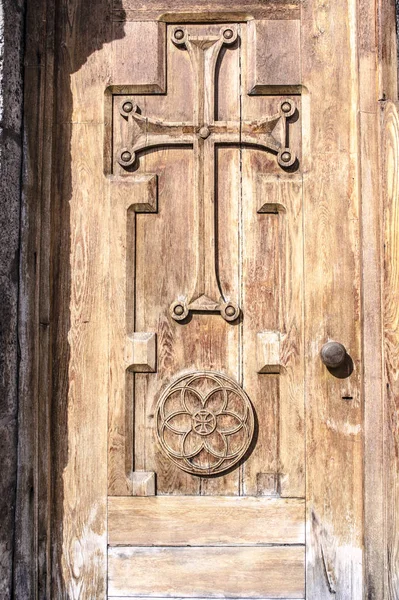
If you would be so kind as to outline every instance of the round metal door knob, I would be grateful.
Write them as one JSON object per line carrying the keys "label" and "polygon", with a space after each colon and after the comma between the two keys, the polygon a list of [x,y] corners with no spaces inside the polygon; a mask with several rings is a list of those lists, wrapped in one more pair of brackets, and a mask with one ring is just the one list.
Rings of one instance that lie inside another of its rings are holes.
{"label": "round metal door knob", "polygon": [[331,368],[337,368],[341,366],[344,362],[347,354],[345,347],[341,343],[335,342],[328,342],[322,347],[321,352],[321,358],[326,367]]}

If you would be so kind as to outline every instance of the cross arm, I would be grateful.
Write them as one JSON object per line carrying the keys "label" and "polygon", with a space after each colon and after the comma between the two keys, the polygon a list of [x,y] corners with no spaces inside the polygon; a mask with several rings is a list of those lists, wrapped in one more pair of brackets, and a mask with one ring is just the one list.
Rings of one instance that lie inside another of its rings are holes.
{"label": "cross arm", "polygon": [[210,132],[213,136],[213,141],[217,144],[240,144],[263,148],[276,153],[278,162],[281,167],[286,168],[292,166],[296,160],[296,156],[289,147],[286,147],[288,142],[288,126],[287,121],[294,113],[296,109],[294,101],[290,99],[280,101],[278,112],[273,115],[254,120],[234,121],[217,121],[208,127]]}
{"label": "cross arm", "polygon": [[142,150],[161,146],[184,145],[192,145],[197,129],[193,123],[177,122],[171,122],[142,115],[138,106],[134,104],[129,100],[124,100],[120,108],[121,115],[128,120],[131,130],[131,136],[132,142],[131,146],[123,148],[120,153],[119,162],[123,167],[128,167],[134,163],[138,152]]}

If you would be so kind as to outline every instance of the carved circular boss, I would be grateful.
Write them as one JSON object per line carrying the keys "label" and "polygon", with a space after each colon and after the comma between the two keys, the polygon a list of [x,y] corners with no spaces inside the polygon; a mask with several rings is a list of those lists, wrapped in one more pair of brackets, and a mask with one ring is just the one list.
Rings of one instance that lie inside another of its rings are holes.
{"label": "carved circular boss", "polygon": [[222,473],[238,463],[244,456],[248,449],[254,434],[254,414],[250,400],[241,387],[229,377],[213,372],[197,372],[184,375],[169,385],[160,398],[156,411],[156,433],[163,453],[181,469],[194,475],[210,475]]}

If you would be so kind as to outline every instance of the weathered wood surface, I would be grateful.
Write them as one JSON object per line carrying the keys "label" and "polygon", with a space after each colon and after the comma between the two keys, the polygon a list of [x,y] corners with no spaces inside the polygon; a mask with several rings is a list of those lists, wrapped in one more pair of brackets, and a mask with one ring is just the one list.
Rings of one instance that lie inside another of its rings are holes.
{"label": "weathered wood surface", "polygon": [[[19,416],[18,441],[19,477],[15,510],[13,597],[18,598],[36,597],[44,598],[49,596],[50,535],[49,526],[51,517],[50,494],[50,417],[51,395],[49,356],[50,336],[50,312],[51,296],[50,292],[51,234],[50,230],[51,212],[51,157],[53,86],[45,84],[53,81],[54,16],[51,2],[27,3],[25,17],[24,96],[24,157],[21,178],[22,186],[21,209],[20,254],[19,325],[18,340],[20,349],[18,402]],[[7,18],[12,14],[7,10]]]}
{"label": "weathered wood surface", "polygon": [[382,159],[384,178],[384,260],[385,269],[384,278],[384,338],[385,360],[385,436],[384,469],[386,476],[386,512],[385,517],[387,524],[386,536],[387,562],[386,597],[390,600],[397,600],[399,596],[399,534],[398,530],[399,508],[399,381],[398,373],[399,369],[399,265],[398,259],[399,247],[399,128],[398,105],[388,101],[383,114],[383,136]]}
{"label": "weathered wood surface", "polygon": [[[119,77],[123,77],[125,96],[115,96],[113,103],[113,146],[106,151],[114,156],[110,183],[112,196],[119,185],[132,185],[136,177],[158,175],[158,213],[147,217],[138,213],[134,220],[126,221],[126,215],[112,221],[111,252],[111,301],[120,303],[112,307],[111,381],[119,381],[111,391],[110,420],[110,494],[129,494],[125,480],[132,468],[155,471],[158,493],[189,494],[274,494],[278,492],[280,472],[285,486],[284,495],[304,496],[304,439],[297,436],[303,424],[303,362],[299,361],[302,309],[300,262],[291,261],[302,239],[296,234],[301,218],[301,184],[288,176],[282,183],[277,175],[282,169],[266,151],[229,147],[240,144],[241,135],[248,144],[266,145],[261,133],[256,137],[255,129],[277,111],[284,95],[268,100],[246,97],[244,79],[248,51],[245,26],[223,25],[231,30],[233,43],[226,41],[215,76],[214,71],[219,45],[201,67],[201,52],[188,40],[189,53],[173,38],[176,27],[167,27],[168,92],[164,96],[141,95],[134,81],[144,82],[140,67],[130,88],[115,62],[128,42],[124,39],[113,43],[114,68],[111,90],[121,92]],[[225,372],[241,383],[254,404],[258,420],[257,443],[242,468],[217,479],[194,479],[179,471],[159,450],[153,442],[153,417],[160,392],[177,373],[192,369]],[[279,378],[262,376],[257,373],[255,350],[258,331],[291,327],[284,352],[287,371],[287,386],[279,399]],[[136,331],[157,333],[157,371],[148,375],[136,373],[134,379],[127,377],[117,353],[128,326],[130,336]],[[259,214],[259,191],[255,173],[271,171],[277,174],[268,187],[270,205],[280,194],[272,186],[292,191],[288,200],[287,230],[274,209],[268,214]],[[209,313],[208,304],[218,311],[219,285],[229,303],[243,307],[245,318],[231,326]],[[221,36],[221,25],[187,25],[182,29],[195,40],[197,35]],[[177,327],[173,306],[182,294],[187,294],[188,318]],[[197,145],[195,133],[203,121],[210,124],[202,147]],[[141,192],[121,190],[121,202],[133,203]],[[293,127],[291,143],[296,152],[300,151],[300,127]],[[287,295],[288,303],[281,302],[279,291],[289,281],[294,291]],[[141,23],[129,23],[129,36],[140,33]],[[159,276],[167,261],[168,276],[159,286]],[[264,486],[273,472],[277,481],[276,487]],[[138,134],[148,121],[150,127],[146,136]],[[128,247],[135,247],[134,261],[128,257]],[[135,444],[133,461],[129,464],[132,438]],[[213,234],[213,204],[216,208],[216,230]],[[162,67],[155,68],[150,58],[151,72],[163,73]],[[259,281],[267,292],[261,302]],[[133,153],[144,150],[133,165]],[[159,60],[164,61],[164,53],[157,47]],[[217,203],[212,198],[215,179]],[[130,102],[132,108],[126,113],[124,106]],[[205,71],[197,81],[197,74],[203,67]],[[184,146],[193,143],[194,153]],[[233,44],[237,34],[241,44]]]}
{"label": "weathered wood surface", "polygon": [[54,86],[57,91],[54,112],[54,151],[52,168],[51,213],[52,284],[51,291],[51,382],[52,503],[51,554],[51,597],[68,598],[104,598],[106,594],[106,530],[108,355],[108,317],[109,197],[103,173],[102,158],[104,118],[104,89],[110,77],[109,61],[110,43],[113,38],[123,35],[123,27],[112,30],[110,21],[104,17],[111,11],[109,3],[100,0],[92,5],[79,1],[58,3],[56,16],[57,48]]}
{"label": "weathered wood surface", "polygon": [[[154,213],[157,209],[157,178],[155,174],[113,179],[109,182],[112,217],[110,224],[110,356],[109,383],[108,422],[108,490],[110,494],[123,495],[132,493],[133,451],[133,410],[132,399],[134,391],[133,366],[138,358],[134,358],[133,340],[135,336],[134,312],[135,298],[133,285],[135,264],[134,239],[136,224],[136,213]],[[150,356],[145,357],[152,363],[150,368],[138,369],[145,372],[155,370],[156,349],[154,337]],[[155,336],[154,330],[142,334]],[[147,355],[148,344],[145,344]]]}
{"label": "weathered wood surface", "polygon": [[271,546],[273,547],[177,548],[147,548],[117,547],[109,549],[109,580],[108,587],[109,597],[118,596],[176,597],[193,598],[205,597],[210,598],[226,597],[231,598],[304,598],[304,548],[296,546]]}
{"label": "weathered wood surface", "polygon": [[248,31],[248,73],[246,79],[246,86],[249,94],[300,94],[302,79],[301,72],[301,51],[300,42],[301,20],[269,20],[257,20],[249,21],[247,25]]}
{"label": "weathered wood surface", "polygon": [[[315,0],[302,5],[302,71],[304,87],[302,122],[303,127],[304,215],[305,270],[304,275],[305,297],[305,330],[307,466],[307,600],[333,597],[337,600],[363,598],[363,420],[361,319],[362,315],[361,292],[360,215],[359,145],[358,113],[359,94],[357,73],[358,44],[354,1],[346,0],[328,4]],[[331,339],[343,343],[353,361],[354,369],[350,378],[337,378],[323,365],[319,354],[322,346]]]}
{"label": "weathered wood surface", "polygon": [[274,544],[304,544],[304,500],[298,500],[240,497],[159,497],[144,498],[110,497],[108,504],[108,540],[110,545],[139,546],[229,545]]}
{"label": "weathered wood surface", "polygon": [[167,22],[204,22],[247,21],[253,18],[260,19],[297,19],[300,14],[300,0],[270,0],[266,3],[259,0],[247,0],[233,3],[228,0],[218,0],[213,2],[193,0],[166,0],[161,3],[157,0],[152,0],[145,2],[137,2],[133,0],[123,0],[120,7],[119,1],[114,2],[113,15],[114,19],[142,21],[162,19]]}
{"label": "weathered wood surface", "polygon": [[[384,444],[385,422],[383,367],[383,305],[382,286],[384,263],[383,256],[382,221],[383,207],[381,189],[382,178],[378,176],[381,154],[380,109],[379,102],[382,98],[380,86],[392,89],[392,83],[388,81],[388,70],[383,58],[379,64],[376,59],[376,53],[380,54],[378,29],[372,25],[387,18],[388,2],[381,6],[361,0],[359,4],[358,46],[359,74],[359,133],[360,169],[359,176],[362,202],[361,209],[362,274],[363,336],[364,442],[364,567],[365,579],[364,586],[366,597],[375,600],[386,597],[386,574],[387,562],[386,525],[391,529],[391,524],[385,522],[384,497],[385,493]],[[392,22],[387,30],[388,20],[379,32],[382,39],[389,38],[389,29],[393,28]],[[384,44],[386,53],[392,51]]]}
{"label": "weathered wood surface", "polygon": [[[294,196],[273,179],[277,172],[271,157],[252,149],[229,147],[218,150],[218,204],[219,276],[223,287],[241,300],[255,298],[264,319],[252,312],[236,327],[208,315],[194,315],[187,336],[180,325],[173,334],[167,313],[157,322],[168,295],[190,286],[196,229],[193,203],[190,149],[159,149],[140,158],[141,172],[160,174],[159,215],[134,215],[137,248],[146,248],[138,258],[138,311],[112,316],[124,320],[120,329],[111,334],[157,331],[161,374],[126,374],[136,381],[136,415],[117,398],[123,442],[118,493],[135,493],[134,469],[158,474],[162,491],[169,494],[211,494],[303,495],[303,381],[306,367],[308,542],[307,598],[347,600],[367,595],[371,600],[398,598],[397,480],[396,305],[396,218],[397,110],[389,103],[384,118],[386,149],[381,164],[386,174],[384,232],[386,382],[382,379],[379,281],[382,269],[381,208],[375,170],[378,159],[378,100],[396,96],[391,3],[379,2],[378,15],[372,2],[341,0],[332,4],[311,0],[300,6],[295,2],[212,4],[205,21],[237,20],[244,33],[247,9],[260,19],[301,19],[302,96],[299,126],[293,129],[293,143],[302,151],[303,192],[294,189],[301,175],[286,174]],[[165,23],[153,24],[160,12],[158,3],[100,2],[90,5],[75,0],[57,7],[56,106],[52,109],[52,6],[38,14],[35,6],[28,21],[27,89],[26,116],[29,135],[25,224],[30,233],[22,236],[21,338],[22,344],[20,443],[20,481],[18,489],[14,593],[23,598],[33,595],[35,569],[40,597],[104,598],[106,586],[106,401],[108,388],[108,239],[112,196],[102,175],[102,133],[111,131],[104,121],[104,87],[138,96],[144,113],[191,121],[192,85],[186,53],[168,49],[168,70],[174,51],[177,62],[169,73],[166,95],[139,97],[144,92],[165,92]],[[169,465],[150,447],[152,411],[143,398],[156,395],[158,381],[179,369],[188,355],[187,368],[203,366],[227,371],[254,395],[274,401],[255,406],[266,423],[250,461],[222,477],[199,481]],[[268,112],[276,98],[248,98],[243,68],[246,58],[242,45],[238,53],[228,48],[219,66],[218,115],[227,120]],[[320,362],[319,349],[330,338],[344,343],[355,364],[350,379],[335,379]],[[262,331],[280,331],[280,374],[257,374],[256,337]],[[165,2],[165,21],[204,21],[200,7],[188,0],[183,4]],[[131,394],[124,369],[117,377],[112,369],[109,377],[123,401]],[[179,250],[168,272],[169,281],[159,279],[172,237]],[[386,446],[383,460],[381,384],[386,384]],[[27,443],[33,430],[40,449],[33,479],[33,451]],[[136,35],[138,25],[122,19],[146,19],[147,36]],[[40,335],[31,334],[34,307],[39,306]],[[273,182],[255,183],[253,174],[269,170]],[[36,547],[26,532],[33,521],[39,534]],[[53,473],[51,517],[47,473]],[[125,236],[126,214],[114,223]],[[43,224],[41,242],[36,239],[35,219]],[[153,314],[145,307],[146,297],[155,297]],[[366,549],[364,585],[362,581],[363,536]],[[240,346],[244,338],[249,358],[243,361]],[[134,37],[134,60],[129,60],[129,40]],[[37,375],[38,404],[31,403]],[[256,277],[262,279],[262,298],[255,288]],[[30,497],[33,480],[37,484],[34,506]],[[125,88],[137,75],[139,88]],[[269,196],[259,205],[259,188]],[[290,281],[290,297],[285,296],[284,281]],[[57,124],[51,143],[52,114]],[[115,132],[114,143],[123,137],[122,129]],[[127,439],[136,426],[140,437]],[[257,91],[269,91],[261,80]],[[43,52],[50,62],[43,70]],[[376,44],[381,68],[376,69]],[[385,546],[384,521],[389,525]],[[39,121],[34,106],[41,104]],[[113,162],[117,179],[121,168]]]}
{"label": "weathered wood surface", "polygon": [[[399,547],[398,524],[399,504],[398,455],[399,424],[398,351],[399,342],[398,317],[399,280],[398,275],[399,195],[398,179],[399,167],[399,122],[397,101],[398,97],[398,69],[395,18],[395,2],[385,2],[381,0],[379,8],[378,36],[378,74],[379,78],[378,97],[389,101],[382,103],[379,144],[380,148],[380,165],[382,173],[382,196],[383,200],[382,239],[381,245],[383,252],[381,263],[383,270],[383,331],[384,353],[384,376],[383,383],[384,403],[382,411],[384,440],[383,455],[378,454],[375,470],[383,463],[384,485],[379,509],[382,513],[381,519],[384,525],[382,540],[374,541],[378,534],[371,520],[371,525],[366,522],[367,531],[375,534],[369,543],[371,560],[366,563],[367,577],[372,583],[377,582],[377,592],[374,596],[377,600],[379,590],[383,589],[387,600],[399,600]],[[382,544],[383,551],[380,556],[376,555]],[[384,577],[381,573],[381,563],[384,568]],[[378,215],[382,211],[379,205]],[[372,508],[372,496],[369,504]],[[375,515],[370,516],[375,521]]]}

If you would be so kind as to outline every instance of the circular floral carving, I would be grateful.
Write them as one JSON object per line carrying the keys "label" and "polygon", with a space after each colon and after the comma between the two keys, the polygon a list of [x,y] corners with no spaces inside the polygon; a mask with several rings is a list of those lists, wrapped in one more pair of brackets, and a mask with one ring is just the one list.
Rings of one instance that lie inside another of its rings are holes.
{"label": "circular floral carving", "polygon": [[245,454],[253,437],[254,429],[254,416],[251,402],[241,387],[227,376],[212,372],[197,372],[184,375],[169,385],[160,398],[156,412],[156,428],[158,440],[163,451],[179,468],[193,474],[209,475],[221,473],[235,465]]}

